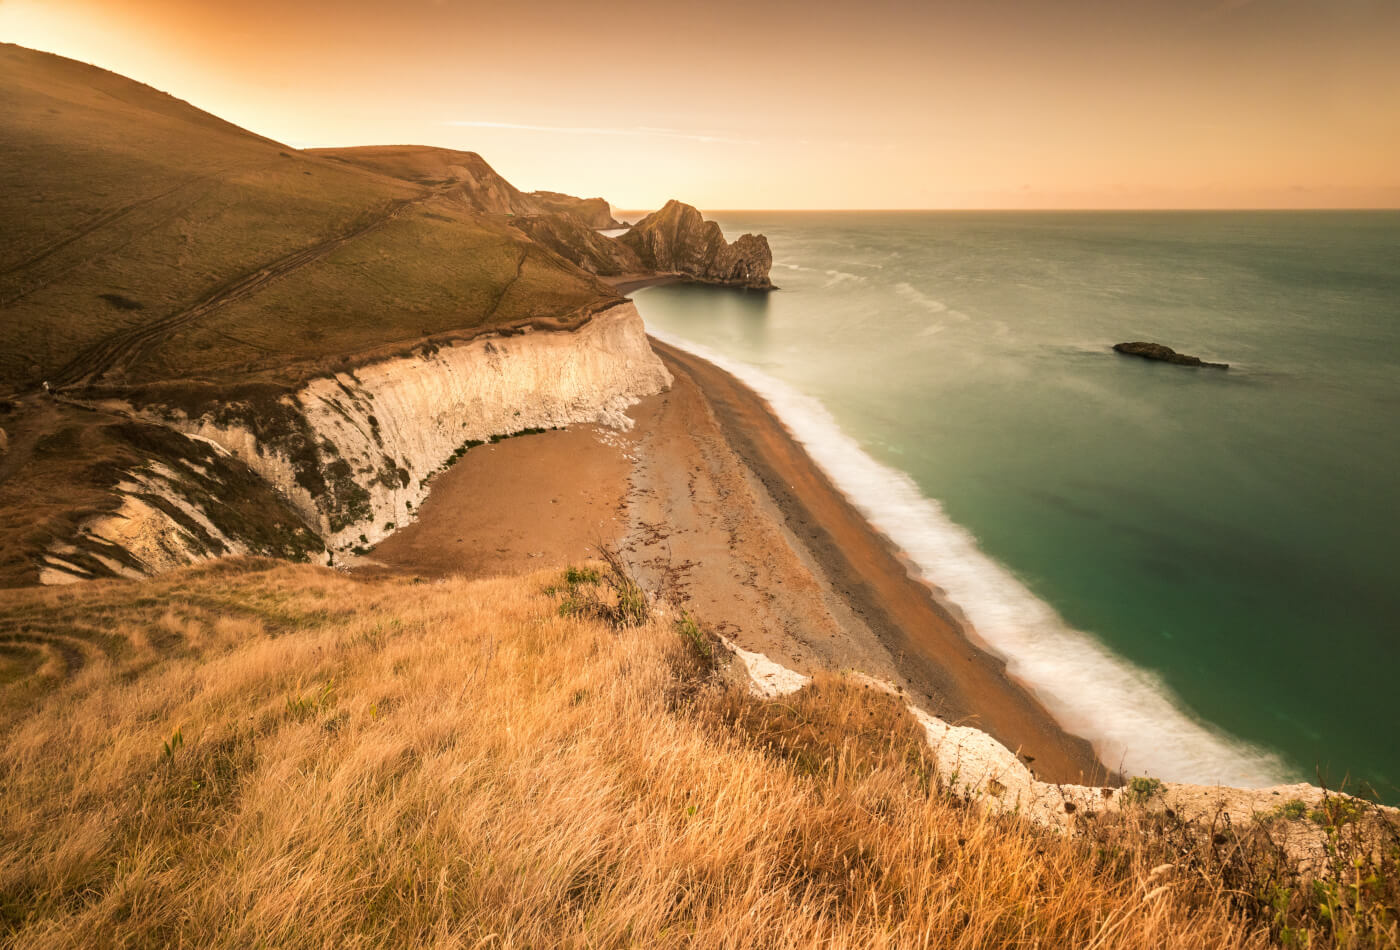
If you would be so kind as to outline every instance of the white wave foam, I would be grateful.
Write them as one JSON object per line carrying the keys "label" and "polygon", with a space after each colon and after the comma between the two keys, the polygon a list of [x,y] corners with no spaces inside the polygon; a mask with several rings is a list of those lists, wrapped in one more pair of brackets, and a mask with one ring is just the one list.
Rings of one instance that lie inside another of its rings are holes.
{"label": "white wave foam", "polygon": [[894,287],[896,292],[933,313],[942,313],[948,309],[946,304],[928,296],[907,282],[898,282]]}
{"label": "white wave foam", "polygon": [[773,266],[780,267],[790,270],[824,274],[828,278],[825,283],[825,287],[831,287],[844,282],[866,282],[868,277],[834,269],[821,269],[809,267],[792,262],[782,261],[775,261]]}
{"label": "white wave foam", "polygon": [[840,283],[848,281],[853,282],[864,282],[868,279],[866,277],[833,269],[829,269],[824,272],[829,278],[825,286],[830,287]]}
{"label": "white wave foam", "polygon": [[730,359],[703,346],[649,327],[652,336],[710,361],[745,382],[770,404],[793,436],[859,510],[909,556],[927,579],[937,584],[962,611],[977,635],[1007,661],[1009,672],[1027,685],[1067,729],[1090,739],[1103,762],[1131,774],[1148,774],[1171,781],[1259,788],[1298,778],[1278,757],[1233,738],[1186,713],[1160,678],[1119,658],[1091,636],[1068,626],[1049,605],[1035,597],[1010,571],[980,551],[972,534],[949,519],[936,501],[925,497],[909,475],[877,462],[840,428],[821,402],[748,365]]}

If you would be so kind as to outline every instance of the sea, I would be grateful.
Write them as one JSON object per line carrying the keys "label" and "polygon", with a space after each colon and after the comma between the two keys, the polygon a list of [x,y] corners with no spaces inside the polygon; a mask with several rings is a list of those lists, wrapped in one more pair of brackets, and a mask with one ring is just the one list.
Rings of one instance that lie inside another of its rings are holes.
{"label": "sea", "polygon": [[[1304,780],[1400,800],[1400,212],[739,212],[714,214],[730,239],[748,231],[768,235],[778,290],[768,294],[690,285],[656,286],[633,295],[651,334],[717,362],[761,394],[841,490],[897,544],[1064,726],[1091,739],[1107,765],[1171,781],[1258,786]],[[1157,363],[1113,352],[1124,341],[1153,341],[1231,367],[1223,371]]]}

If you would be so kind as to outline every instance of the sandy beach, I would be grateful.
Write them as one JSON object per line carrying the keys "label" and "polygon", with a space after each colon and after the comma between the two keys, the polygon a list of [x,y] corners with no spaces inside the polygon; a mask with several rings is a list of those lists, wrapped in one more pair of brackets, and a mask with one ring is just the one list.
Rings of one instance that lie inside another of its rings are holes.
{"label": "sandy beach", "polygon": [[620,547],[647,587],[741,644],[804,672],[855,669],[899,684],[917,704],[949,721],[986,730],[1023,758],[1043,781],[1097,783],[1109,777],[1088,742],[1065,732],[1027,690],[1008,676],[1003,662],[974,643],[958,620],[911,571],[888,540],[866,522],[792,439],[762,399],[733,377],[698,357],[652,341],[676,379],[671,391],[643,400],[629,412],[636,424],[626,433],[590,425],[520,437],[473,449],[436,481],[416,521],[382,541],[358,569],[483,576],[565,566],[595,556],[599,543]]}

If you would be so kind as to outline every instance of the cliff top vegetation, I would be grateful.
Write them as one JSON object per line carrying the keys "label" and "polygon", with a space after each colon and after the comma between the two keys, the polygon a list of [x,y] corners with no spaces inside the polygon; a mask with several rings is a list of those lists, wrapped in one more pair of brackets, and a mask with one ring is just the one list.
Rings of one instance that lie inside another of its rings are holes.
{"label": "cliff top vegetation", "polygon": [[0,591],[0,781],[0,939],[14,946],[135,945],[750,946],[1100,946],[1203,947],[1396,945],[1394,855],[1359,856],[1337,835],[1339,873],[1310,884],[1267,860],[1250,829],[1223,827],[1199,846],[1147,812],[1088,819],[1077,836],[1039,829],[1012,815],[996,817],[946,790],[933,772],[917,726],[895,699],[836,676],[776,701],[753,697],[726,667],[724,650],[697,624],[648,610],[602,565],[565,574],[476,581],[359,580],[310,566],[227,560],[141,582],[95,582],[71,588]]}

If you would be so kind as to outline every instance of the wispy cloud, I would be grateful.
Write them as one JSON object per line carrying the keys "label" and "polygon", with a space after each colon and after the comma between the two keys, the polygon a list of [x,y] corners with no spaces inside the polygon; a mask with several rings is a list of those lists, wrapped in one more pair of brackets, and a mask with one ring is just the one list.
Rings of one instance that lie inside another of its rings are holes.
{"label": "wispy cloud", "polygon": [[1224,18],[1241,9],[1254,3],[1256,0],[1220,0],[1199,16],[1197,22],[1208,23]]}
{"label": "wispy cloud", "polygon": [[673,138],[700,142],[745,145],[759,145],[759,141],[705,132],[690,132],[673,129],[642,126],[623,128],[556,126],[473,120],[447,120],[443,124],[451,126],[540,132],[579,135]]}

